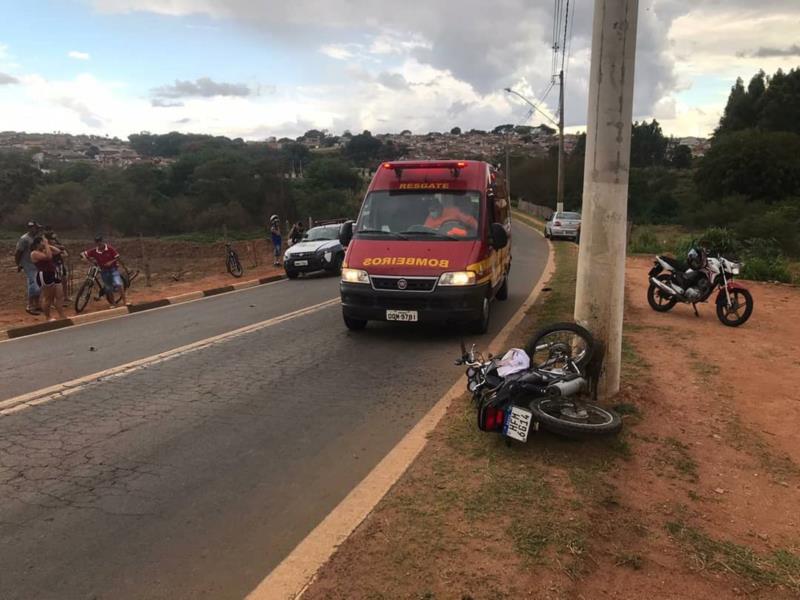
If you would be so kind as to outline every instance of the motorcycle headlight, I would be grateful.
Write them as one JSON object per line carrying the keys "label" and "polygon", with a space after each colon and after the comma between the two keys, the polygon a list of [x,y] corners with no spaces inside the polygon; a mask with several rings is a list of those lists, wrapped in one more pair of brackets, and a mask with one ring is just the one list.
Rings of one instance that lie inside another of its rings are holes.
{"label": "motorcycle headlight", "polygon": [[459,271],[457,272],[448,272],[444,273],[440,276],[439,283],[440,286],[465,286],[474,285],[476,281],[476,275],[474,271]]}
{"label": "motorcycle headlight", "polygon": [[736,263],[734,263],[733,265],[732,263],[730,270],[731,274],[735,275],[739,275],[741,271],[741,265]]}
{"label": "motorcycle headlight", "polygon": [[370,281],[368,273],[364,270],[348,268],[343,268],[341,274],[341,281],[349,283],[356,283],[369,284]]}

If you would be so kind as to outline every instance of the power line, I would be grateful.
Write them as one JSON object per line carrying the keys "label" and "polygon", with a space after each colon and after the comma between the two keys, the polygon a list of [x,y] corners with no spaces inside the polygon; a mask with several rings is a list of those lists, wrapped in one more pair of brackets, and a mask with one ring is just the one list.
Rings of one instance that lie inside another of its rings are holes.
{"label": "power line", "polygon": [[571,20],[569,24],[569,34],[567,42],[567,55],[566,68],[565,79],[567,74],[568,74],[571,57],[572,44],[574,25],[575,19],[574,14],[575,10],[573,4],[573,15]]}
{"label": "power line", "polygon": [[569,0],[566,0],[566,5],[564,19],[564,34],[563,43],[561,47],[561,69],[563,72],[565,62],[566,54],[567,34],[569,22]]}

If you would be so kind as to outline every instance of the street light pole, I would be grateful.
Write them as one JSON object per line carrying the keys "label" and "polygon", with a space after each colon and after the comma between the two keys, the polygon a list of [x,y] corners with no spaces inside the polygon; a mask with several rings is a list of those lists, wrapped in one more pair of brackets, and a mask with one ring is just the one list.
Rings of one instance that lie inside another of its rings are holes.
{"label": "street light pole", "polygon": [[558,158],[558,172],[556,212],[564,212],[565,162],[564,135],[564,73],[562,69],[559,74],[560,89],[559,102],[559,121],[558,125],[559,131]]}
{"label": "street light pole", "polygon": [[619,392],[622,336],[626,243],[627,206],[636,37],[638,10],[638,0],[595,0],[582,209],[582,221],[576,285],[575,320],[589,329],[605,350],[603,367],[598,384],[598,396],[605,400]]}
{"label": "street light pole", "polygon": [[559,134],[559,141],[558,150],[559,154],[558,161],[558,172],[557,211],[563,211],[564,169],[563,117],[563,70],[560,75],[561,83],[560,87],[561,91],[559,115],[560,114],[559,122],[554,121],[550,116],[545,113],[536,105],[520,93],[510,88],[505,88],[505,91],[515,95],[532,107],[534,111],[538,112],[554,125],[558,126]]}

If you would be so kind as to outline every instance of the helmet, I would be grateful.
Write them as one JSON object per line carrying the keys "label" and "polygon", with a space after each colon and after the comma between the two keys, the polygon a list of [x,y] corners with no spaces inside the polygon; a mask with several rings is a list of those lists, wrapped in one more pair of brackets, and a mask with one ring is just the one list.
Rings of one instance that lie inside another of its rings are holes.
{"label": "helmet", "polygon": [[270,222],[279,221],[279,218],[277,214],[273,214],[270,218]]}
{"label": "helmet", "polygon": [[703,269],[706,265],[707,259],[705,251],[701,248],[696,248],[694,247],[689,250],[687,257],[687,263],[690,268],[696,270]]}

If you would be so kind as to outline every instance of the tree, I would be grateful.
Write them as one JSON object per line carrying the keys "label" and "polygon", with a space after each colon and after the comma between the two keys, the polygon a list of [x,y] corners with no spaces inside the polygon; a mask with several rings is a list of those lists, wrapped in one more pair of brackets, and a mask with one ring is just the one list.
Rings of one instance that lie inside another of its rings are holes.
{"label": "tree", "polygon": [[503,134],[508,133],[514,130],[514,124],[502,124],[504,125],[499,125],[495,127],[492,131],[492,133],[497,134]]}
{"label": "tree", "polygon": [[691,150],[687,145],[681,144],[676,144],[672,149],[670,160],[669,162],[672,167],[679,169],[687,169],[692,167],[692,154]]}
{"label": "tree", "polygon": [[351,137],[344,149],[345,156],[351,160],[357,165],[366,167],[373,165],[384,158],[386,153],[384,145],[382,141],[373,137],[371,133],[365,130],[363,133]]}
{"label": "tree", "polygon": [[72,229],[83,226],[92,219],[92,204],[90,195],[81,184],[72,182],[39,186],[32,195],[29,202],[29,209],[38,221],[53,225],[55,229]]}
{"label": "tree", "polygon": [[635,122],[632,127],[631,146],[631,167],[641,167],[663,165],[665,162],[668,143],[668,139],[664,136],[659,123],[654,119],[650,124],[645,121],[641,123]]}
{"label": "tree", "polygon": [[768,132],[753,130],[744,130],[731,133],[719,138],[700,162],[695,180],[699,190],[709,199],[720,199],[726,196],[741,195],[751,201],[761,199],[767,202],[774,202],[791,195],[800,195],[800,135],[784,132]]}
{"label": "tree", "polygon": [[[6,224],[16,208],[24,205],[37,185],[45,178],[40,171],[34,167],[28,155],[20,152],[0,152],[0,223]],[[31,217],[23,217],[24,221]]]}
{"label": "tree", "polygon": [[769,85],[759,98],[757,122],[759,128],[772,131],[786,131],[800,134],[800,67],[785,74],[780,68],[769,80]]}
{"label": "tree", "polygon": [[345,162],[339,159],[333,158],[322,158],[312,162],[308,168],[306,173],[306,177],[308,185],[316,189],[341,189],[354,191],[361,186],[361,179],[357,173]]}
{"label": "tree", "polygon": [[451,129],[450,132],[451,135],[461,135],[462,131],[461,128],[456,126]]}

